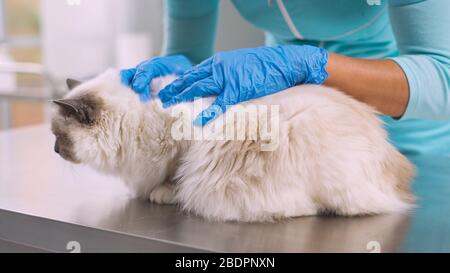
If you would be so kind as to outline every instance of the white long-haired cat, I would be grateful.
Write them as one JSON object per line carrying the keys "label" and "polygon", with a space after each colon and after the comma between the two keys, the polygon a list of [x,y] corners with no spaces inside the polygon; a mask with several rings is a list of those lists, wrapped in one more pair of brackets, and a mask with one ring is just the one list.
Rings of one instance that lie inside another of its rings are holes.
{"label": "white long-haired cat", "polygon": [[[268,221],[282,218],[330,213],[347,216],[396,212],[403,212],[410,208],[414,198],[409,189],[410,183],[414,170],[410,162],[390,144],[374,109],[335,90],[321,86],[305,85],[291,88],[277,94],[254,100],[231,109],[205,128],[216,134],[228,125],[238,125],[236,120],[226,118],[250,107],[279,105],[276,118],[268,118],[278,129],[275,149],[262,149],[269,141],[246,132],[242,139],[178,139],[173,135],[179,128],[181,113],[194,108],[192,115],[183,115],[184,123],[190,124],[201,109],[195,110],[194,103],[184,103],[164,110],[158,98],[143,104],[134,92],[121,84],[118,71],[111,70],[83,84],[68,80],[72,90],[63,100],[55,101],[59,109],[53,118],[52,129],[56,137],[55,150],[65,159],[75,163],[87,164],[102,172],[121,177],[137,196],[162,204],[177,203],[182,209],[213,220]],[[173,79],[169,77],[153,82],[153,88],[158,90]],[[249,118],[246,125],[257,123],[268,116],[259,114],[251,123]],[[269,128],[259,124],[258,128]],[[194,126],[192,130],[203,130]]]}

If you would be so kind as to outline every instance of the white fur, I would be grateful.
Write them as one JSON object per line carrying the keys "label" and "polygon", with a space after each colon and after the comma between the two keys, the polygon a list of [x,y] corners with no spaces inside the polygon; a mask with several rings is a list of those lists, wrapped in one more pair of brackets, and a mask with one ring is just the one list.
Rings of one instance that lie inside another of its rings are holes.
{"label": "white fur", "polygon": [[[92,93],[104,100],[104,107],[100,120],[94,128],[72,128],[71,133],[77,160],[101,171],[121,177],[130,188],[139,196],[158,203],[177,203],[185,210],[213,220],[268,221],[280,218],[313,215],[327,211],[342,215],[353,215],[403,212],[409,208],[413,198],[408,189],[414,167],[388,142],[386,133],[372,108],[330,88],[310,85],[294,87],[279,93],[252,101],[252,103],[262,105],[281,105],[279,148],[271,152],[261,152],[258,140],[190,141],[176,141],[171,136],[171,128],[176,119],[170,115],[170,110],[164,110],[157,98],[144,105],[133,92],[120,84],[117,71],[110,71],[74,89],[67,97],[79,96],[85,93]],[[160,78],[153,82],[153,89],[159,90],[175,78]],[[189,103],[175,106],[174,109],[193,105]]]}

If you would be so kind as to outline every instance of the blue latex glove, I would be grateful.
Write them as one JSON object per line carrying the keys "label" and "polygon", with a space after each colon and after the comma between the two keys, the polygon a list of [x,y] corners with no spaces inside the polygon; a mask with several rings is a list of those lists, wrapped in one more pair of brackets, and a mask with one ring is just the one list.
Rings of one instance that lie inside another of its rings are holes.
{"label": "blue latex glove", "polygon": [[188,69],[192,67],[190,62],[184,55],[171,55],[173,56],[159,57],[155,57],[140,64],[135,68],[123,70],[120,73],[122,83],[132,88],[135,92],[139,94],[141,101],[148,101],[150,98],[150,84],[153,79],[157,77],[164,76],[172,74],[177,75],[181,75]]}
{"label": "blue latex glove", "polygon": [[186,72],[183,76],[175,81],[160,92],[159,96],[165,108],[180,102],[195,100],[194,98],[210,96],[217,96],[215,102],[195,119],[194,125],[204,125],[226,111],[226,107],[235,104],[275,93],[300,84],[321,84],[327,79],[328,75],[325,69],[328,59],[328,53],[325,49],[309,46],[286,45],[286,46],[252,48],[219,53]]}

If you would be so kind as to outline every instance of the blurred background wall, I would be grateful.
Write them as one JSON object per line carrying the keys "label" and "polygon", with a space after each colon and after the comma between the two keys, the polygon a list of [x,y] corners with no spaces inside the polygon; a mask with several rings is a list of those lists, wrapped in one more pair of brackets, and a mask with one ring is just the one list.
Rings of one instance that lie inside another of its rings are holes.
{"label": "blurred background wall", "polygon": [[[70,0],[72,5],[67,4],[67,1],[53,0],[42,0],[42,29],[44,62],[51,72],[63,76],[90,76],[110,66],[124,67],[133,65],[160,52],[163,39],[163,0]],[[221,12],[217,42],[217,50],[227,50],[240,47],[261,45],[264,39],[263,35],[243,20],[228,0],[221,0]]]}
{"label": "blurred background wall", "polygon": [[[0,0],[0,63],[9,61],[30,62],[41,63],[40,26],[40,0]],[[18,127],[40,123],[44,122],[45,118],[42,103],[37,103],[21,100],[15,100],[8,103],[5,101],[0,101],[0,131],[4,126],[6,113],[12,113],[10,124],[14,127]],[[11,92],[18,86],[25,82],[31,85],[40,86],[42,83],[41,79],[27,75],[17,75],[2,73],[0,75],[0,98],[3,92]]]}
{"label": "blurred background wall", "polygon": [[[143,60],[159,54],[163,39],[162,27],[163,21],[163,0],[0,0],[4,6],[3,15],[0,15],[0,27],[3,22],[7,40],[0,39],[0,62],[7,59],[1,57],[2,51],[6,51],[9,59],[17,61],[42,63],[49,74],[56,79],[62,80],[67,77],[82,78],[91,77],[109,67],[126,67],[134,65]],[[229,0],[222,0],[216,50],[224,50],[262,45],[264,39],[263,34],[243,20],[234,8]],[[12,127],[18,127],[45,122],[47,118],[44,103],[13,100],[12,105]],[[38,86],[42,84],[41,80],[19,75],[17,79],[17,85],[27,85]]]}

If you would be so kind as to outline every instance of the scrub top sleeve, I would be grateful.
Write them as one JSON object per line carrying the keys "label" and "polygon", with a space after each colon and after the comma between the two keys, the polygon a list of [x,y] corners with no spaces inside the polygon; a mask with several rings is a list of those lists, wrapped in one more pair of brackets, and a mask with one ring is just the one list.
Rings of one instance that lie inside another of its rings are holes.
{"label": "scrub top sleeve", "polygon": [[183,54],[187,57],[195,64],[199,63],[213,54],[214,48],[217,25],[219,5],[219,0],[169,0],[164,2],[165,7],[164,12],[164,36],[163,55]]}
{"label": "scrub top sleeve", "polygon": [[396,39],[400,56],[393,58],[402,68],[408,80],[410,92],[409,102],[406,111],[401,119],[406,119],[410,118],[423,119],[441,120],[450,118],[450,17],[448,13],[450,9],[450,0],[391,0],[389,10],[391,23]]}

